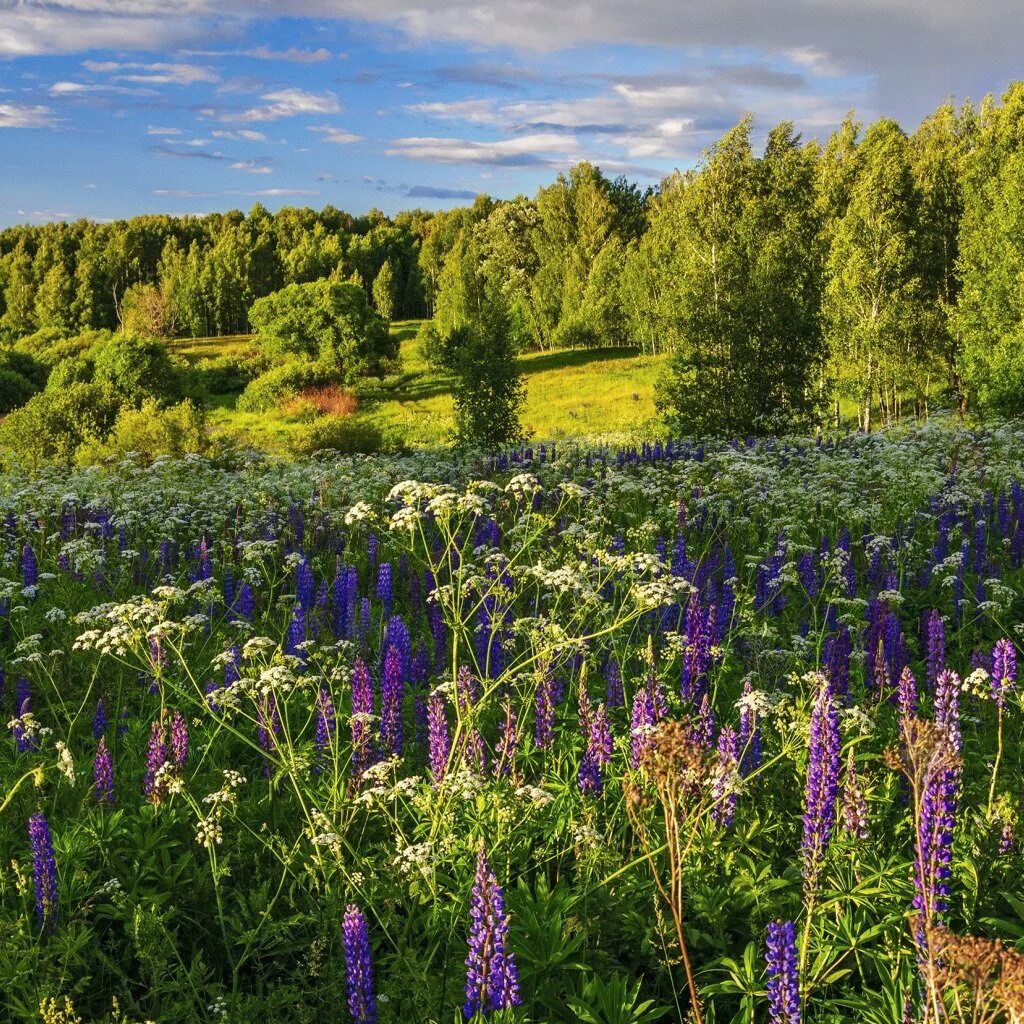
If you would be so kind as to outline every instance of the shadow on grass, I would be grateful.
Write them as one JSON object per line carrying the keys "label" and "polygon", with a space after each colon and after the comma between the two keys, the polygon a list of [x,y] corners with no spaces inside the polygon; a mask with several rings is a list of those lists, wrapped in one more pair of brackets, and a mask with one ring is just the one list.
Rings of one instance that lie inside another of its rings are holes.
{"label": "shadow on grass", "polygon": [[528,355],[520,360],[520,365],[523,372],[528,374],[582,367],[598,363],[635,358],[642,354],[639,349],[630,347],[617,348],[560,350],[537,355]]}

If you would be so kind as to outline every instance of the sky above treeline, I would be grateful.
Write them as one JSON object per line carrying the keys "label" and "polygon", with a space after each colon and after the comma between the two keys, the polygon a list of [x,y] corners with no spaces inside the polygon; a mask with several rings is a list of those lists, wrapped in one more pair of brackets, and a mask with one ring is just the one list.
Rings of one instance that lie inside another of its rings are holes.
{"label": "sky above treeline", "polygon": [[0,225],[87,216],[107,220],[148,212],[201,213],[253,205],[333,205],[352,212],[451,207],[484,192],[501,197],[528,194],[582,158],[646,185],[696,162],[701,150],[750,111],[761,134],[779,120],[792,120],[805,137],[825,138],[851,108],[865,120],[891,115],[909,129],[947,97],[977,99],[1024,75],[1024,0],[616,0],[493,0],[6,0],[0,0]]}

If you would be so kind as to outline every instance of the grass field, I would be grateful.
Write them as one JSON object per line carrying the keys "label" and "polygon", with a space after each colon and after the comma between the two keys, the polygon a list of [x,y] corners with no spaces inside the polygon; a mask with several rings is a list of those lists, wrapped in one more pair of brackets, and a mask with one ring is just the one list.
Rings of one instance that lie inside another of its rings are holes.
{"label": "grass field", "polygon": [[[631,349],[569,350],[526,354],[521,361],[526,384],[526,399],[522,413],[523,426],[529,437],[552,439],[620,433],[644,427],[655,416],[654,388],[666,358],[644,356]],[[401,342],[401,372],[380,381],[359,386],[360,415],[402,437],[414,448],[446,443],[454,426],[452,396],[446,380],[424,363],[415,338],[420,322],[395,323],[392,329]],[[230,433],[257,447],[275,450],[284,446],[302,418],[281,413],[246,413],[235,410],[236,395],[213,396],[210,418],[215,430]],[[245,335],[226,338],[190,339],[176,347],[176,352],[194,363],[245,349],[250,341]]]}

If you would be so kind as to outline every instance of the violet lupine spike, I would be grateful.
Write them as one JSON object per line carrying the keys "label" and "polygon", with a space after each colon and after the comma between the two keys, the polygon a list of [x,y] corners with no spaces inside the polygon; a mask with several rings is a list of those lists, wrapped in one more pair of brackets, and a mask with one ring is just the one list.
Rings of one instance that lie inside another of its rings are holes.
{"label": "violet lupine spike", "polygon": [[38,570],[38,562],[33,548],[30,543],[25,543],[22,554],[22,564],[23,582],[26,589],[38,586],[39,575]]}
{"label": "violet lupine spike", "polygon": [[795,927],[792,921],[774,922],[769,925],[766,944],[767,988],[770,1024],[801,1024],[798,967]]}
{"label": "violet lupine spike", "polygon": [[175,768],[180,772],[187,764],[189,739],[187,723],[181,712],[176,710],[172,717],[170,732],[170,759]]}
{"label": "violet lupine spike", "polygon": [[603,766],[610,764],[613,750],[613,740],[610,722],[604,704],[599,704],[592,714],[590,719],[588,740],[597,764]]}
{"label": "violet lupine spike", "polygon": [[546,665],[542,670],[535,698],[534,742],[538,749],[547,750],[552,746],[554,739],[555,707],[554,692],[554,681],[549,669]]}
{"label": "violet lupine spike", "polygon": [[396,757],[401,757],[403,749],[403,710],[405,687],[405,680],[401,652],[393,645],[388,647],[385,657],[382,681],[382,712],[380,734],[381,749]]}
{"label": "violet lupine spike", "polygon": [[155,720],[151,725],[151,729],[147,749],[146,768],[143,783],[143,790],[150,803],[156,805],[160,803],[162,796],[159,774],[167,759],[167,753],[165,729],[162,723]]}
{"label": "violet lupine spike", "polygon": [[936,686],[939,674],[945,667],[945,630],[941,615],[937,610],[933,610],[927,618],[926,633],[926,650],[927,682],[932,689]]}
{"label": "violet lupine spike", "polygon": [[656,720],[652,698],[647,688],[641,688],[635,695],[632,703],[630,732],[631,738],[631,768],[638,768],[651,742],[651,736]]}
{"label": "violet lupine spike", "polygon": [[114,802],[114,770],[112,756],[110,751],[106,744],[105,737],[101,736],[98,743],[94,763],[93,775],[94,781],[93,792],[97,802],[111,807]]}
{"label": "violet lupine spike", "polygon": [[451,743],[444,696],[435,690],[427,699],[429,761],[432,783],[435,788],[439,787],[445,778],[450,758]]}
{"label": "violet lupine spike", "polygon": [[471,898],[470,915],[469,951],[466,959],[467,975],[463,1013],[467,1020],[494,1012],[513,1008],[521,1003],[518,974],[514,954],[507,950],[509,920],[504,908],[504,895],[482,848],[478,852],[475,880]]}
{"label": "violet lupine spike", "polygon": [[100,739],[104,734],[108,727],[108,719],[105,704],[101,697],[97,702],[92,725],[94,739]]}
{"label": "violet lupine spike", "polygon": [[840,737],[838,709],[829,685],[821,685],[811,716],[809,749],[802,842],[804,877],[811,889],[815,883],[834,831],[840,771]]}
{"label": "violet lupine spike", "polygon": [[600,768],[592,754],[589,745],[583,755],[578,771],[578,783],[581,793],[587,796],[597,795],[602,791],[603,785]]}
{"label": "violet lupine spike", "polygon": [[624,696],[621,670],[618,660],[610,658],[607,665],[606,672],[607,687],[606,696],[606,705],[611,708],[624,706]]}
{"label": "violet lupine spike", "polygon": [[352,682],[352,725],[353,769],[356,776],[360,777],[375,761],[375,754],[372,743],[371,723],[374,712],[374,690],[369,668],[363,660],[357,657],[353,665]]}
{"label": "violet lupine spike", "polygon": [[382,562],[378,569],[378,574],[376,595],[382,606],[382,618],[390,619],[393,601],[393,576],[392,565],[388,562]]}
{"label": "violet lupine spike", "polygon": [[371,952],[365,916],[357,906],[349,904],[343,919],[343,940],[346,965],[346,976],[348,999],[348,1008],[354,1024],[377,1024],[377,1010],[374,990]]}
{"label": "violet lupine spike", "polygon": [[316,594],[316,581],[314,573],[307,559],[303,557],[296,567],[296,600],[305,612],[309,612],[314,606]]}
{"label": "violet lupine spike", "polygon": [[899,681],[897,693],[897,701],[901,720],[908,721],[917,715],[918,705],[917,682],[909,666],[903,668]]}
{"label": "violet lupine spike", "polygon": [[37,920],[43,934],[51,934],[55,929],[58,918],[58,882],[56,861],[51,833],[45,816],[41,813],[34,813],[29,820],[28,829],[32,854],[36,912]]}
{"label": "violet lupine spike", "polygon": [[481,686],[468,665],[464,664],[459,667],[456,676],[455,685],[456,705],[460,715],[466,715],[479,700],[482,694]]}
{"label": "violet lupine spike", "polygon": [[867,803],[860,780],[857,774],[853,748],[849,752],[843,779],[843,800],[842,817],[844,830],[850,837],[863,840],[868,838]]}
{"label": "violet lupine spike", "polygon": [[330,745],[336,729],[335,708],[329,691],[322,687],[319,691],[316,703],[316,726],[314,740],[314,747],[315,755],[313,767],[313,772],[320,775],[323,771],[324,753]]}
{"label": "violet lupine spike", "polygon": [[1016,845],[1014,830],[1011,822],[1008,821],[1004,823],[1001,831],[998,849],[1001,856],[1008,856],[1013,853]]}
{"label": "violet lupine spike", "polygon": [[715,802],[712,809],[712,820],[726,828],[733,824],[738,796],[735,783],[739,768],[740,744],[739,734],[729,725],[722,729],[717,742],[716,771],[712,791],[712,796]]}
{"label": "violet lupine spike", "polygon": [[997,641],[993,650],[992,661],[991,683],[993,695],[999,707],[1004,707],[1007,694],[1015,688],[1017,677],[1017,666],[1016,649],[1011,640],[1003,638]]}
{"label": "violet lupine spike", "polygon": [[264,753],[263,775],[269,779],[271,774],[271,763],[268,755],[276,746],[276,735],[280,729],[280,717],[275,696],[271,694],[261,701],[258,707],[257,720],[257,739],[259,747]]}
{"label": "violet lupine spike", "polygon": [[[953,843],[956,820],[956,803],[960,772],[955,763],[951,764],[948,752],[941,743],[932,754],[923,782],[923,792],[916,826],[917,836],[914,877],[915,889],[914,908],[933,924],[939,924],[948,908]],[[924,943],[924,931],[918,928],[918,944]]]}
{"label": "violet lupine spike", "polygon": [[960,754],[962,750],[962,736],[960,726],[960,694],[962,683],[957,673],[947,670],[941,670],[936,681],[934,708],[935,723],[945,730],[955,753]]}

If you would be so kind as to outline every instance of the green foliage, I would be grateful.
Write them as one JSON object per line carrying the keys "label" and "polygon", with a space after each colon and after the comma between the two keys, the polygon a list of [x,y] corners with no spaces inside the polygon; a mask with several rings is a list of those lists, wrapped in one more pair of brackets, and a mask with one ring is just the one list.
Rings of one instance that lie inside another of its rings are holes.
{"label": "green foliage", "polygon": [[39,390],[35,383],[20,373],[5,366],[0,363],[0,415],[10,412],[27,401]]}
{"label": "green foliage", "polygon": [[373,304],[378,314],[384,321],[389,322],[394,318],[396,303],[396,290],[397,284],[390,260],[385,260],[378,274],[374,280],[372,288]]}
{"label": "green foliage", "polygon": [[144,339],[129,335],[116,335],[100,347],[95,358],[95,381],[115,395],[119,402],[139,406],[148,399],[153,399],[164,405],[179,401],[186,397],[190,389],[188,369],[184,364],[170,355],[164,343],[155,339]]}
{"label": "green foliage", "polygon": [[283,400],[307,388],[327,385],[338,381],[338,374],[335,367],[295,360],[276,366],[257,377],[248,384],[237,401],[237,408],[242,412],[267,412]]}
{"label": "green foliage", "polygon": [[203,361],[193,367],[193,372],[203,391],[208,394],[215,395],[241,392],[267,369],[265,359],[230,354]]}
{"label": "green foliage", "polygon": [[372,309],[363,290],[356,285],[333,281],[319,281],[306,284],[293,284],[254,303],[250,312],[250,320],[265,351],[274,356],[300,356],[331,366],[346,379],[350,380],[363,373],[379,371],[383,364],[397,355],[397,348],[390,336],[387,325]]}
{"label": "green foliage", "polygon": [[31,382],[34,390],[38,390],[45,386],[49,373],[49,369],[46,364],[34,356],[17,348],[0,347],[0,368],[17,374]]}
{"label": "green foliage", "polygon": [[652,215],[651,228],[632,258],[659,269],[660,315],[678,341],[659,396],[659,406],[672,430],[686,434],[727,433],[743,435],[779,431],[814,419],[819,398],[815,387],[821,358],[815,246],[818,226],[814,210],[814,165],[812,152],[802,149],[788,124],[772,132],[763,158],[755,159],[750,146],[751,120],[747,119],[707,153],[701,172],[686,180],[677,177],[663,192]]}
{"label": "green foliage", "polygon": [[83,463],[99,462],[111,458],[122,458],[134,452],[146,464],[161,456],[207,455],[210,451],[210,440],[207,434],[204,411],[189,400],[170,406],[163,406],[154,399],[149,397],[139,408],[124,405],[118,413],[108,436],[102,441],[95,437],[88,438],[76,454],[76,461]]}
{"label": "green foliage", "polygon": [[392,431],[388,432],[372,421],[358,415],[337,416],[333,415],[324,415],[300,426],[290,435],[288,442],[288,453],[294,457],[304,457],[323,451],[352,455],[357,454],[399,454],[404,448],[401,438]]}
{"label": "green foliage", "polygon": [[46,390],[30,398],[28,402],[8,415],[0,424],[0,451],[8,461],[15,459],[23,465],[38,468],[48,462],[72,463],[81,444],[105,439],[115,419],[119,408],[117,397],[109,387],[99,383],[77,383],[63,389]]}
{"label": "green foliage", "polygon": [[104,330],[85,331],[79,334],[70,335],[66,332],[56,328],[44,328],[30,335],[20,338],[14,345],[15,350],[31,356],[48,367],[53,367],[66,359],[83,356],[92,353],[108,342],[113,336],[110,331]]}
{"label": "green foliage", "polygon": [[524,398],[524,388],[510,316],[503,297],[493,290],[482,289],[480,314],[471,322],[455,330],[444,342],[444,364],[451,374],[455,411],[457,442],[464,447],[492,450],[516,444],[523,436],[518,414]]}

